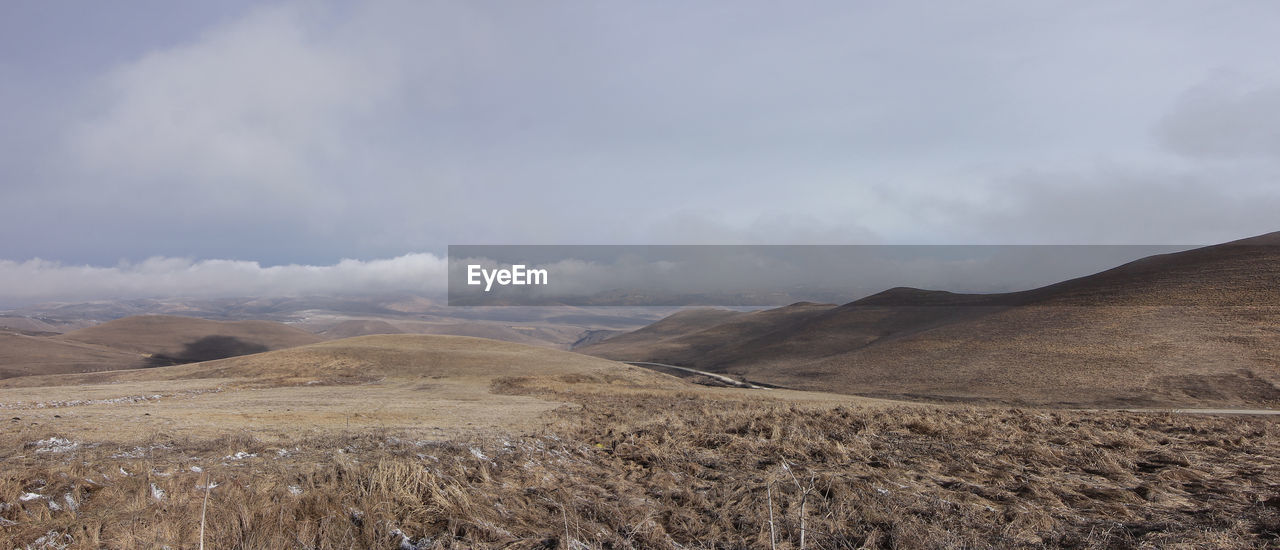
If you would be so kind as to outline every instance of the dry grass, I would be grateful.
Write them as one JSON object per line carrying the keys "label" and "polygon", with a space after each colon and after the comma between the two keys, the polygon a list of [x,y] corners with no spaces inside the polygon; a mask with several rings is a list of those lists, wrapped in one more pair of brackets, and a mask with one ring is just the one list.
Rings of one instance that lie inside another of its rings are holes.
{"label": "dry grass", "polygon": [[803,304],[742,314],[704,310],[677,314],[642,329],[574,350],[622,361],[646,361],[690,367],[785,387],[902,399],[1028,406],[1081,407],[1280,407],[1280,232],[1252,239],[1148,258],[1096,274],[1027,291],[998,294],[964,294],[896,288],[840,306]]}
{"label": "dry grass", "polygon": [[86,373],[125,369],[134,369],[218,358],[303,345],[321,341],[319,336],[279,323],[264,321],[245,321],[225,322],[177,316],[145,315],[123,318],[62,334],[37,336],[0,330],[0,379],[41,374]]}
{"label": "dry grass", "polygon": [[139,367],[145,365],[145,358],[136,353],[88,343],[56,340],[49,336],[35,336],[0,330],[0,379],[30,375],[34,373],[56,374]]}
{"label": "dry grass", "polygon": [[[863,306],[856,303],[825,311],[814,305],[749,313],[685,335],[643,340],[651,335],[638,331],[574,351],[620,360],[665,363],[740,376],[749,380],[805,390],[818,390],[880,397],[1001,404],[1011,406],[1104,407],[1280,407],[1280,309],[1274,300],[1252,307],[1030,305],[1021,307]],[[776,326],[754,322],[773,312]]]}
{"label": "dry grass", "polygon": [[[701,392],[576,392],[557,389],[556,398],[579,403],[556,414],[545,428],[531,433],[492,434],[443,442],[413,441],[397,430],[373,430],[266,443],[245,432],[199,440],[161,433],[138,445],[68,445],[49,433],[6,434],[0,442],[0,540],[5,548],[52,540],[71,548],[196,547],[206,482],[218,484],[209,493],[205,545],[210,548],[473,548],[721,548],[770,547],[771,532],[778,548],[807,548],[1035,547],[1126,548],[1132,547],[1239,548],[1275,546],[1280,529],[1280,426],[1272,420],[1181,416],[1152,413],[1077,413],[1003,409],[865,408],[708,399]],[[547,392],[515,380],[499,380],[503,391]]]}
{"label": "dry grass", "polygon": [[139,353],[175,355],[181,353],[185,344],[210,336],[224,336],[256,344],[271,350],[298,346],[319,342],[321,338],[304,330],[277,322],[256,320],[248,321],[216,321],[192,317],[164,315],[139,315],[117,319],[53,337],[58,340],[89,343]]}

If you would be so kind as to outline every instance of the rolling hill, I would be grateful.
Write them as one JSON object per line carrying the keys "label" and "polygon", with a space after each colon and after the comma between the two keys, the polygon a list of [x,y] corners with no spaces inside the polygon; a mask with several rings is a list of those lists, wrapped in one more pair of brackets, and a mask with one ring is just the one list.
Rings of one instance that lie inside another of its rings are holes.
{"label": "rolling hill", "polygon": [[235,381],[237,386],[265,388],[276,387],[354,385],[376,382],[396,383],[428,381],[438,384],[457,383],[489,390],[495,380],[532,387],[542,384],[596,384],[655,389],[685,389],[696,388],[674,377],[618,362],[542,347],[464,336],[396,334],[361,336],[254,354],[180,365],[104,372],[34,375],[0,381],[0,388],[38,387],[74,387],[88,385],[193,380]]}
{"label": "rolling hill", "polygon": [[60,341],[92,344],[143,354],[148,358],[148,366],[160,366],[203,361],[233,356],[257,353],[318,342],[322,338],[306,331],[271,321],[215,321],[190,317],[155,315],[142,315],[119,319],[52,337]]}
{"label": "rolling hill", "polygon": [[56,340],[47,336],[35,336],[0,330],[0,379],[35,374],[58,374],[141,367],[146,365],[146,358],[138,353],[82,342]]}
{"label": "rolling hill", "polygon": [[[215,434],[231,429],[250,429],[274,437],[295,437],[299,430],[347,430],[353,427],[397,427],[427,437],[439,437],[442,429],[458,434],[499,426],[527,428],[538,424],[540,415],[565,405],[564,396],[582,393],[615,396],[636,392],[673,394],[711,390],[651,370],[565,351],[470,337],[401,334],[364,336],[212,361],[163,367],[86,373],[24,376],[0,380],[0,406],[26,417],[49,408],[59,408],[59,418],[42,415],[45,422],[55,422],[63,433],[92,438],[109,426],[113,437],[145,437],[159,430]],[[145,409],[128,405],[144,402]]]}
{"label": "rolling hill", "polygon": [[14,377],[0,380],[0,407],[28,421],[51,423],[63,434],[92,439],[105,435],[132,440],[153,437],[157,433],[218,434],[247,428],[267,438],[294,438],[300,433],[331,433],[368,428],[396,428],[424,437],[475,435],[478,430],[532,428],[544,423],[543,415],[577,400],[596,402],[621,399],[728,400],[798,404],[885,406],[892,402],[829,393],[711,388],[636,366],[551,348],[461,336],[401,334],[362,336],[213,361],[152,368]]}
{"label": "rolling hill", "polygon": [[0,315],[0,330],[6,330],[14,332],[35,333],[47,333],[51,334],[64,332],[63,328],[41,320],[21,316],[7,315]]}
{"label": "rolling hill", "polygon": [[794,388],[913,399],[1069,406],[1280,406],[1280,232],[1230,243],[1145,258],[1096,274],[1026,291],[1000,294],[962,294],[899,287],[840,306],[804,304],[746,314],[686,312],[637,331],[574,350],[616,360],[649,361],[697,368]]}
{"label": "rolling hill", "polygon": [[486,386],[500,378],[521,378],[530,381],[589,381],[669,388],[684,387],[683,383],[672,377],[620,363],[547,348],[464,336],[398,334],[363,336],[325,342],[253,355],[158,369],[130,375],[150,379],[222,378],[249,380],[256,384],[290,385],[311,383],[340,384],[386,379],[405,380],[464,380]]}
{"label": "rolling hill", "polygon": [[396,334],[405,333],[402,329],[386,321],[374,319],[355,319],[339,322],[317,333],[323,337],[331,339],[339,339],[359,336],[381,334]]}
{"label": "rolling hill", "polygon": [[12,331],[0,331],[0,378],[31,375],[102,371],[174,365],[263,352],[319,342],[322,338],[308,332],[278,323],[265,321],[244,321],[224,322],[177,316],[145,315],[124,318],[58,335],[24,334]]}

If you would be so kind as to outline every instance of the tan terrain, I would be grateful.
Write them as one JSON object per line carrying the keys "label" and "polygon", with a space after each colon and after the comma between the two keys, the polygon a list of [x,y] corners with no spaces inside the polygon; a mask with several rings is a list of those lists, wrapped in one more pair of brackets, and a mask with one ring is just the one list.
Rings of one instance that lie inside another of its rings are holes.
{"label": "tan terrain", "polygon": [[341,321],[316,333],[326,339],[339,339],[360,336],[380,334],[398,334],[406,332],[390,322],[376,319],[354,319]]}
{"label": "tan terrain", "polygon": [[174,362],[190,362],[286,348],[318,342],[321,338],[309,332],[280,323],[265,321],[216,321],[190,317],[159,315],[140,315],[115,320],[56,336],[56,340],[90,343],[170,359]]}
{"label": "tan terrain", "polygon": [[92,372],[172,365],[256,353],[314,343],[323,340],[319,336],[279,323],[264,321],[215,321],[181,316],[143,315],[119,319],[62,334],[24,334],[0,330],[0,378],[31,375]]}
{"label": "tan terrain", "polygon": [[45,335],[31,335],[0,330],[0,379],[35,374],[53,374],[136,368],[146,365],[146,357],[140,353],[117,349],[106,346],[81,342],[57,340]]}
{"label": "tan terrain", "polygon": [[[0,407],[22,419],[18,425],[51,427],[80,438],[141,439],[157,433],[214,434],[230,429],[247,430],[263,438],[293,437],[299,434],[376,427],[413,431],[417,437],[441,437],[471,431],[536,427],[540,414],[565,405],[564,399],[537,397],[568,391],[613,394],[641,391],[693,392],[711,399],[744,395],[731,389],[705,388],[651,370],[563,351],[470,337],[427,335],[374,335],[331,341],[254,355],[176,366],[70,375],[28,376],[0,381]],[[879,402],[850,396],[785,391],[767,393],[760,398],[848,404]]]}
{"label": "tan terrain", "polygon": [[374,335],[187,365],[95,373],[20,377],[0,381],[0,404],[7,426],[0,438],[0,547],[131,548],[145,547],[488,548],[873,547],[1265,547],[1280,524],[1274,505],[1280,429],[1270,420],[1124,412],[1080,413],[914,405],[817,392],[704,387],[652,371],[575,353],[503,342],[454,336]]}
{"label": "tan terrain", "polygon": [[[618,362],[548,348],[467,337],[399,334],[362,336],[192,364],[106,372],[15,377],[0,381],[0,403],[7,427],[0,440],[0,547],[506,548],[769,548],[1139,548],[1143,547],[1268,548],[1280,534],[1280,425],[1271,417],[1172,414],[1164,412],[1064,411],[896,402],[848,395],[780,389],[712,388]],[[809,387],[970,400],[1064,403],[1063,394],[1094,405],[1107,396],[1132,406],[1131,390],[1164,398],[1211,394],[1202,401],[1266,402],[1274,351],[1274,313],[1263,306],[1223,306],[1243,296],[1265,301],[1274,287],[1269,257],[1236,249],[1153,261],[1027,293],[978,297],[899,289],[844,306],[804,304],[760,312],[687,312],[610,342],[627,354],[650,347],[679,361],[687,355],[749,366],[736,373],[766,382],[770,372]],[[47,338],[39,341],[98,348],[90,341]],[[1159,390],[1166,376],[1199,376]]]}
{"label": "tan terrain", "polygon": [[695,368],[793,388],[915,399],[1086,407],[1231,407],[1266,408],[1280,405],[1280,233],[1226,244],[1147,258],[1097,274],[1025,292],[979,295],[897,288],[841,306],[804,304],[750,313],[682,313],[644,329],[574,350],[618,360],[658,362]]}

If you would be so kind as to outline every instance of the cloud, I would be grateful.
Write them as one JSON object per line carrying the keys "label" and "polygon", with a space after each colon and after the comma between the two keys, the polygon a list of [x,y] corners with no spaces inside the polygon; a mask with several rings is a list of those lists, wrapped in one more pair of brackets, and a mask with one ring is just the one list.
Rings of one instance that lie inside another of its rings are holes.
{"label": "cloud", "polygon": [[232,202],[247,190],[259,196],[285,195],[303,201],[325,166],[316,160],[344,153],[343,130],[358,117],[371,113],[394,93],[401,75],[363,50],[344,50],[332,41],[318,40],[314,30],[307,28],[304,14],[296,7],[273,7],[256,10],[233,25],[215,28],[193,43],[151,53],[108,73],[101,84],[105,109],[76,127],[71,137],[71,146],[86,170],[106,175],[116,180],[177,187],[206,188],[206,196]]}
{"label": "cloud", "polygon": [[110,267],[72,265],[37,259],[20,262],[0,260],[0,303],[17,304],[47,301],[175,297],[192,298],[237,297],[272,297],[318,295],[360,295],[404,292],[431,295],[443,294],[445,288],[446,260],[431,254],[414,253],[393,258],[367,261],[345,259],[333,265],[296,265],[261,266],[258,262],[214,259],[195,261],[190,259],[157,257],[134,263],[124,263]]}
{"label": "cloud", "polygon": [[1189,157],[1203,159],[1234,159],[1265,158],[1280,161],[1280,86],[1267,86],[1251,87],[1213,82],[1191,88],[1181,97],[1176,106],[1157,126],[1157,136],[1161,143],[1171,151]]}
{"label": "cloud", "polygon": [[730,245],[761,245],[798,244],[819,245],[842,244],[866,244],[878,242],[881,238],[863,225],[843,220],[831,220],[804,213],[771,212],[742,221],[725,219],[723,213],[712,210],[682,210],[658,217],[647,225],[648,235],[653,243]]}
{"label": "cloud", "polygon": [[[94,226],[118,236],[110,246],[129,251],[115,256],[139,258],[150,254],[212,256],[219,250],[278,261],[325,261],[340,255],[383,256],[444,244],[419,237],[443,226],[422,212],[450,199],[450,166],[434,164],[437,153],[416,148],[438,125],[430,118],[453,102],[452,78],[485,67],[485,27],[466,8],[392,3],[347,7],[317,3],[283,3],[255,9],[182,41],[112,67],[82,89],[83,104],[63,133],[56,163],[45,172],[60,179],[47,189],[32,190],[32,200],[75,210],[74,226]],[[192,247],[157,245],[177,234]],[[27,257],[49,254],[34,245]],[[62,237],[61,248],[77,247]],[[328,253],[298,254],[301,249]]]}
{"label": "cloud", "polygon": [[[106,35],[60,32],[56,48],[26,47],[21,32],[2,33],[26,73],[0,61],[0,145],[0,219],[0,259],[47,258],[100,265],[155,256],[257,260],[267,264],[329,264],[343,257],[376,258],[467,243],[721,243],[1207,242],[1265,231],[1261,211],[1275,205],[1273,140],[1275,108],[1274,7],[1258,4],[1228,10],[1177,1],[1156,12],[1138,4],[1061,10],[1052,17],[1017,2],[996,2],[979,9],[932,10],[905,4],[876,7],[834,1],[795,11],[762,1],[727,8],[650,3],[628,6],[551,3],[535,6],[396,1],[370,3],[286,2],[248,9],[221,3],[218,16],[140,19],[136,10],[103,9],[93,27],[123,29]],[[1215,76],[1203,91],[1179,96],[1220,66],[1253,76],[1262,84],[1224,86]],[[85,25],[62,9],[48,13],[42,27],[11,17],[5,29],[70,29]]]}
{"label": "cloud", "polygon": [[1150,166],[1132,162],[1098,161],[1094,165],[1070,169],[1025,169],[999,176],[992,176],[969,190],[985,199],[938,198],[912,205],[925,232],[948,232],[947,243],[1046,244],[1127,244],[1208,245],[1279,230],[1274,212],[1280,211],[1280,195],[1273,184],[1280,170],[1257,166],[1244,168],[1230,164],[1197,164],[1181,167]]}

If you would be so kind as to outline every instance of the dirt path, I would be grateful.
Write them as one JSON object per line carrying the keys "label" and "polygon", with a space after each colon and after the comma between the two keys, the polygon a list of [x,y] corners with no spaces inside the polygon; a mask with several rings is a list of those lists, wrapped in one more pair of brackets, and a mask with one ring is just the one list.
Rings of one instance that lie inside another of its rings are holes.
{"label": "dirt path", "polygon": [[666,364],[647,362],[625,362],[628,364],[644,367],[654,367],[672,369],[700,375],[711,378],[729,385],[735,387],[766,390],[771,388],[754,384],[749,382],[736,380],[719,374],[698,370],[690,368]]}

